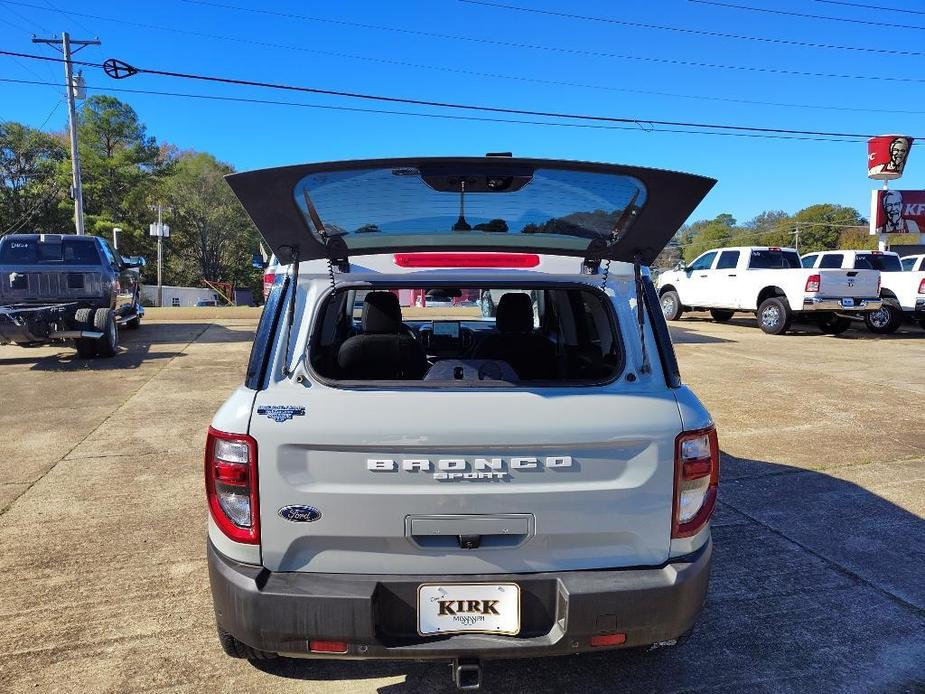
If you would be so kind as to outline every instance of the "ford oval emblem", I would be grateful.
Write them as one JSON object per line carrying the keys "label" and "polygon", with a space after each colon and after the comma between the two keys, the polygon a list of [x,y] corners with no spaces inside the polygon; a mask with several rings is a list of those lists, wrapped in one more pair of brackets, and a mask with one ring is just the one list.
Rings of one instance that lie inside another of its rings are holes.
{"label": "ford oval emblem", "polygon": [[290,505],[279,509],[278,514],[283,518],[289,521],[296,522],[314,522],[321,518],[321,512],[312,506],[302,505]]}

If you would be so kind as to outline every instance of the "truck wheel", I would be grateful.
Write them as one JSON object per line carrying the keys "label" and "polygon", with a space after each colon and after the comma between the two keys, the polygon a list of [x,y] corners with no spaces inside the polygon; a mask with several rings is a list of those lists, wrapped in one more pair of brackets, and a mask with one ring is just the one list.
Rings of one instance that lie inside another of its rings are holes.
{"label": "truck wheel", "polygon": [[679,319],[683,312],[683,308],[678,295],[676,291],[670,290],[662,294],[660,301],[661,306],[665,319],[671,321]]}
{"label": "truck wheel", "polygon": [[94,314],[94,329],[103,333],[103,336],[96,341],[97,349],[97,355],[104,358],[109,358],[116,354],[118,347],[118,327],[116,323],[113,311],[107,308],[99,308]]}
{"label": "truck wheel", "polygon": [[823,333],[827,334],[836,335],[844,333],[851,325],[851,319],[846,317],[838,316],[832,316],[819,320],[819,326]]}
{"label": "truck wheel", "polygon": [[93,329],[93,320],[94,310],[90,308],[81,308],[76,311],[74,318],[75,327],[82,330],[87,329]]}
{"label": "truck wheel", "polygon": [[871,332],[878,334],[892,334],[900,327],[903,318],[901,310],[888,303],[884,302],[881,308],[875,311],[867,312],[864,315],[864,320],[867,327]]}
{"label": "truck wheel", "polygon": [[718,309],[711,309],[710,314],[714,321],[721,322],[726,322],[730,320],[734,315],[734,311],[730,310]]}
{"label": "truck wheel", "polygon": [[918,322],[921,328],[925,329],[925,318],[920,318]]}
{"label": "truck wheel", "polygon": [[768,334],[777,335],[782,334],[788,330],[792,319],[792,315],[789,307],[784,299],[780,297],[770,297],[761,303],[758,309],[757,316],[759,325],[764,332]]}
{"label": "truck wheel", "polygon": [[251,660],[264,660],[276,658],[278,654],[258,650],[246,645],[224,630],[218,627],[218,635],[221,646],[223,650],[228,656]]}

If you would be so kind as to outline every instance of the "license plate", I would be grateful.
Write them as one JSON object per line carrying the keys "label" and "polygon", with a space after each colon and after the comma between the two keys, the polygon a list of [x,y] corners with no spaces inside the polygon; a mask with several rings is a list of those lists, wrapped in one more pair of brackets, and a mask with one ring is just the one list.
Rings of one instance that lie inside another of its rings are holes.
{"label": "license plate", "polygon": [[850,308],[854,306],[854,300],[850,298],[843,298],[842,297],[841,302],[842,307],[846,308]]}
{"label": "license plate", "polygon": [[499,584],[422,584],[418,590],[418,631],[420,635],[459,633],[489,633],[515,635],[520,631],[520,589],[518,585],[509,583]]}

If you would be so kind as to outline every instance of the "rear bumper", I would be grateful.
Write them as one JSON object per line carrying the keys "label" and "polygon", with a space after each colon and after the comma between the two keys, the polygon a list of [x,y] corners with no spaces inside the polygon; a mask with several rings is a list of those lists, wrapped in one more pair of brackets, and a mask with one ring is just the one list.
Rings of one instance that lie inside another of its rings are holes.
{"label": "rear bumper", "polygon": [[[576,571],[532,574],[427,576],[273,573],[263,568],[239,563],[221,555],[209,542],[208,561],[216,618],[220,627],[253,648],[293,656],[312,657],[308,641],[315,639],[348,642],[346,655],[320,654],[316,657],[400,659],[448,659],[458,657],[505,658],[565,654],[598,649],[590,646],[590,636],[602,633],[626,633],[625,646],[640,646],[675,639],[691,628],[701,612],[708,584],[713,542],[709,541],[695,553],[655,568]],[[521,586],[521,634],[517,636],[484,635],[418,636],[416,630],[416,600],[418,584],[423,583],[515,582]]]}
{"label": "rear bumper", "polygon": [[871,311],[878,310],[882,306],[882,301],[879,297],[863,298],[850,298],[851,304],[846,306],[841,297],[805,297],[803,301],[803,311],[833,311],[838,312]]}

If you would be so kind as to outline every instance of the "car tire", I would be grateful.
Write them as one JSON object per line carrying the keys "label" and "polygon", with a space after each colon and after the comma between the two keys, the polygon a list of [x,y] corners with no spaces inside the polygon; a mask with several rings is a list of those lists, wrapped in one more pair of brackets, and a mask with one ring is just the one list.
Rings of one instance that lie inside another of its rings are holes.
{"label": "car tire", "polygon": [[765,333],[775,335],[783,334],[789,329],[792,319],[792,313],[784,297],[769,297],[760,304],[758,309],[757,316],[759,326]]}
{"label": "car tire", "polygon": [[920,318],[918,321],[919,324],[921,328],[925,329],[925,318]]}
{"label": "car tire", "polygon": [[277,654],[252,648],[237,639],[232,635],[219,627],[217,630],[219,641],[224,652],[229,656],[236,658],[251,660],[266,660],[278,657]]}
{"label": "car tire", "polygon": [[660,303],[665,319],[671,321],[678,320],[681,316],[683,312],[683,308],[678,295],[676,291],[670,290],[661,295]]}
{"label": "car tire", "polygon": [[894,305],[885,301],[881,308],[876,311],[865,312],[864,321],[869,331],[878,334],[893,334],[900,326],[903,319],[902,311]]}
{"label": "car tire", "polygon": [[726,322],[730,320],[734,315],[734,311],[730,310],[718,309],[711,309],[710,312],[712,319],[717,322]]}
{"label": "car tire", "polygon": [[113,311],[107,308],[99,308],[94,314],[94,329],[103,333],[102,337],[96,340],[97,348],[97,356],[105,358],[109,358],[115,355],[118,349],[118,328]]}
{"label": "car tire", "polygon": [[78,357],[82,359],[94,359],[97,355],[98,340],[91,338],[77,338],[75,341],[75,345]]}
{"label": "car tire", "polygon": [[838,335],[843,333],[851,327],[851,319],[846,317],[834,315],[819,320],[819,326],[823,333],[833,335]]}

